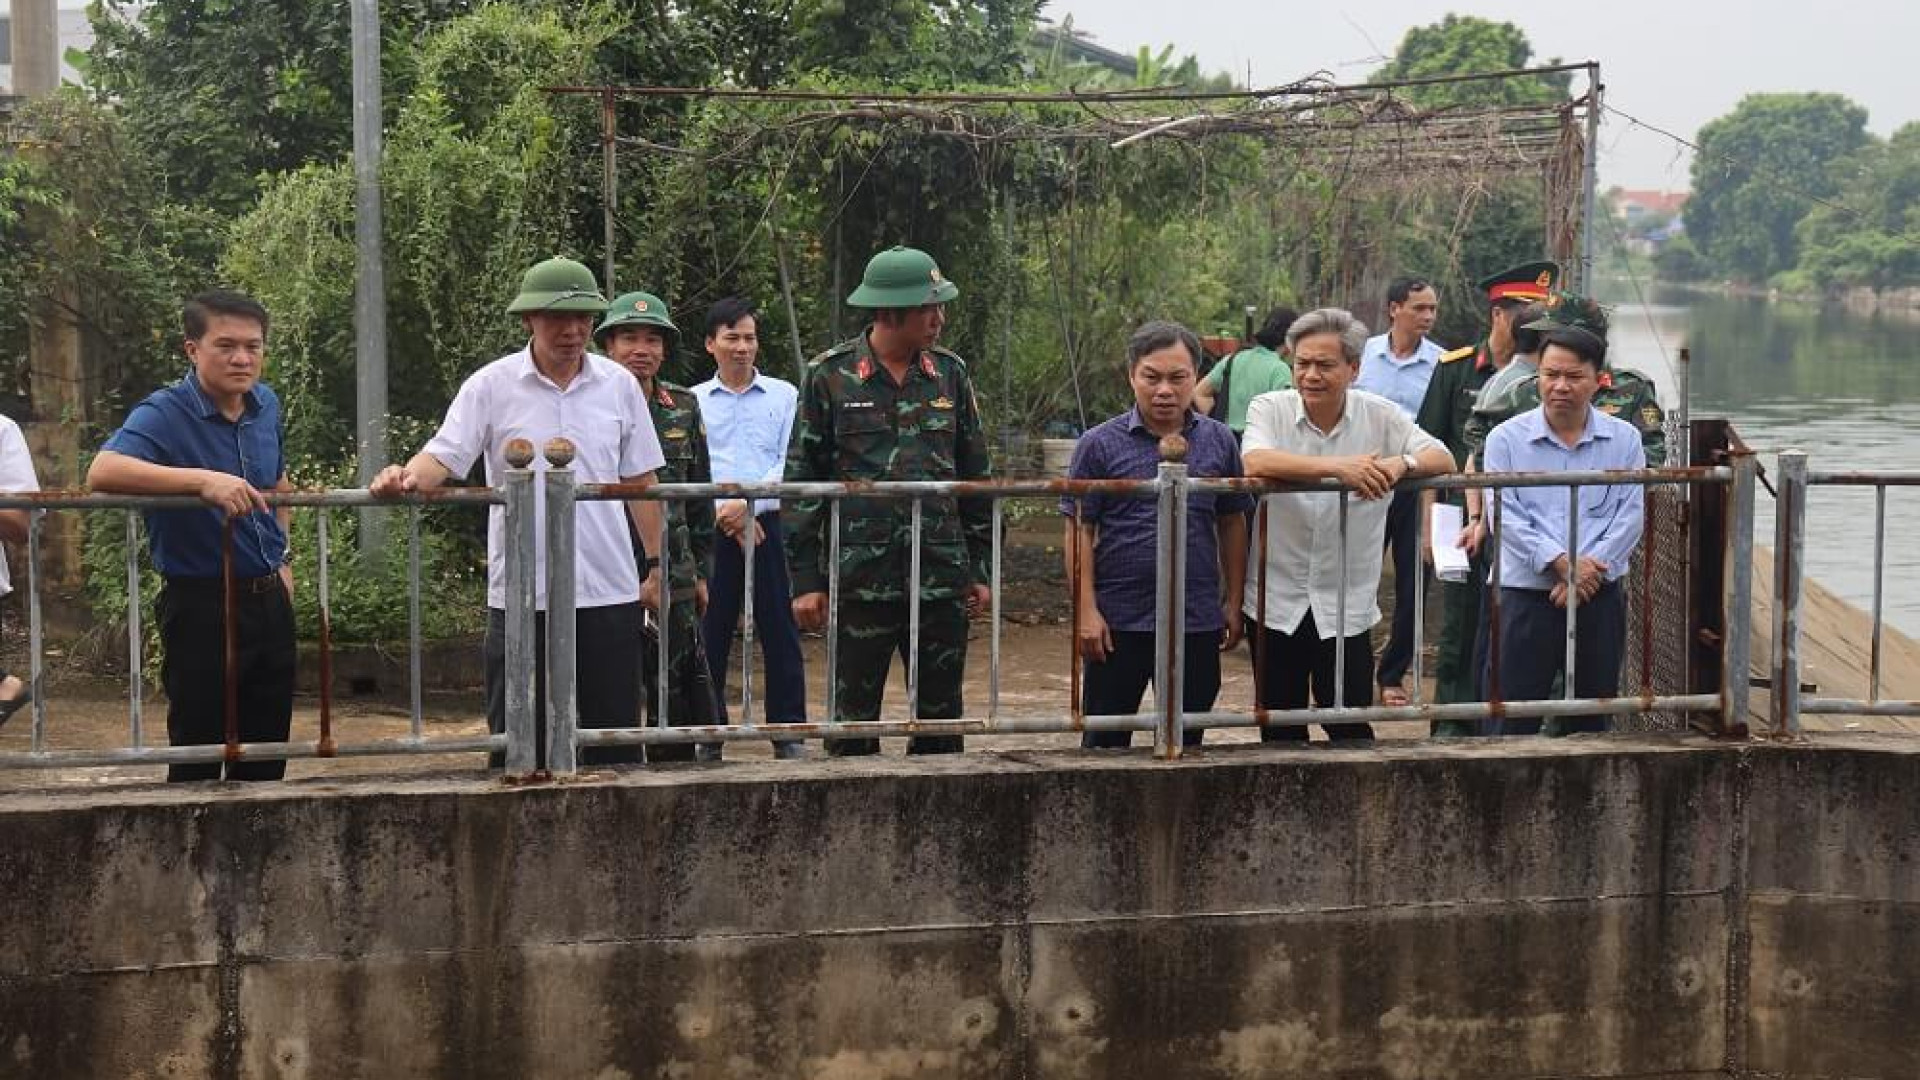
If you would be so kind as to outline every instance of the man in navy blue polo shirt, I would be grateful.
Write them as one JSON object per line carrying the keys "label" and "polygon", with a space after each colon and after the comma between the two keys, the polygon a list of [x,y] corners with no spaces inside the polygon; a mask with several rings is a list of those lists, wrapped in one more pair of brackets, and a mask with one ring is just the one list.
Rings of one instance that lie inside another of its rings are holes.
{"label": "man in navy blue polo shirt", "polygon": [[[1076,643],[1086,667],[1082,708],[1086,715],[1120,715],[1136,713],[1155,670],[1155,615],[1159,551],[1156,499],[1093,494],[1078,497],[1079,521],[1072,519],[1076,499],[1062,499],[1070,580],[1079,593]],[[1129,379],[1136,406],[1088,431],[1078,441],[1070,468],[1070,479],[1152,479],[1158,474],[1161,438],[1179,434],[1188,441],[1187,464],[1192,478],[1241,476],[1240,450],[1229,426],[1192,411],[1202,345],[1190,330],[1172,322],[1154,321],[1141,325],[1128,342]],[[1190,713],[1211,711],[1220,686],[1219,654],[1236,646],[1243,630],[1240,603],[1248,545],[1247,516],[1255,506],[1250,495],[1195,492],[1188,497],[1183,709]],[[1131,731],[1089,731],[1082,742],[1088,748],[1129,746]],[[1187,745],[1198,745],[1203,730],[1189,727],[1184,736]]]}
{"label": "man in navy blue polo shirt", "polygon": [[[239,736],[242,742],[285,742],[290,728],[295,660],[285,509],[270,511],[262,491],[287,490],[280,405],[276,394],[260,380],[269,318],[261,304],[239,292],[211,291],[192,298],[183,308],[184,348],[193,368],[178,382],[156,391],[135,407],[95,457],[87,483],[96,492],[142,495],[191,495],[207,508],[156,510],[145,513],[153,564],[166,580],[154,610],[163,649],[162,681],[169,700],[168,729],[173,746],[223,743],[225,730],[223,532],[231,522]],[[168,780],[276,780],[284,776],[284,760],[170,765]]]}

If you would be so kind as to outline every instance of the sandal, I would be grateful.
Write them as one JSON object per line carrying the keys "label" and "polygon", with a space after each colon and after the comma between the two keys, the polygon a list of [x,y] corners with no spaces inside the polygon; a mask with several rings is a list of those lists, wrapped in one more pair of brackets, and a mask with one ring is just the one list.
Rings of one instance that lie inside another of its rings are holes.
{"label": "sandal", "polygon": [[4,726],[19,710],[31,703],[32,699],[32,693],[30,689],[24,689],[20,695],[12,699],[0,700],[0,726]]}
{"label": "sandal", "polygon": [[1403,707],[1410,704],[1410,697],[1404,686],[1398,685],[1382,686],[1380,690],[1381,704],[1387,707]]}

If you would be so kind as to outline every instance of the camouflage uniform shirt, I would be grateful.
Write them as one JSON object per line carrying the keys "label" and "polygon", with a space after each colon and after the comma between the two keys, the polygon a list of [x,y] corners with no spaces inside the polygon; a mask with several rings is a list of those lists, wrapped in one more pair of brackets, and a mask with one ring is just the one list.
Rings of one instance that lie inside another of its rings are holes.
{"label": "camouflage uniform shirt", "polygon": [[[1602,372],[1600,385],[1591,404],[1601,412],[1631,424],[1640,434],[1648,468],[1658,468],[1665,464],[1667,456],[1664,411],[1658,403],[1656,387],[1652,381],[1637,371],[1610,368]],[[1506,420],[1541,404],[1537,374],[1523,379],[1502,400],[1485,403],[1474,410],[1467,423],[1464,436],[1469,451],[1476,455],[1480,453],[1491,430]]]}
{"label": "camouflage uniform shirt", "polygon": [[[987,479],[992,472],[976,400],[964,361],[939,347],[919,353],[897,386],[863,334],[812,360],[803,383],[785,477],[789,481],[942,481]],[[848,498],[842,508],[840,583],[843,600],[884,601],[905,599],[910,575],[911,500]],[[987,581],[991,538],[990,499],[925,498],[922,523],[921,598],[958,598],[970,585]],[[827,499],[805,499],[790,501],[786,521],[794,595],[827,591],[830,511]]]}
{"label": "camouflage uniform shirt", "polygon": [[[658,378],[647,400],[666,463],[656,474],[661,483],[711,483],[711,469],[706,433],[696,397],[686,388]],[[671,553],[668,576],[675,600],[693,597],[696,580],[705,577],[712,555],[715,527],[714,503],[708,499],[666,501]]]}

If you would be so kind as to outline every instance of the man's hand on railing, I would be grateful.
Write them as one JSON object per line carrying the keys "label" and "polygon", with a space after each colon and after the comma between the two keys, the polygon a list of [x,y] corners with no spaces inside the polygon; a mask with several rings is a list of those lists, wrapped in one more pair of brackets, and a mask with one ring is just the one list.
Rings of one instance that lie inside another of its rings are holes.
{"label": "man's hand on railing", "polygon": [[380,471],[368,485],[368,492],[375,497],[392,497],[417,491],[419,487],[416,480],[404,465],[389,465]]}
{"label": "man's hand on railing", "polygon": [[1076,630],[1076,642],[1080,655],[1089,662],[1104,663],[1113,648],[1109,626],[1097,609],[1089,605],[1080,613]]}
{"label": "man's hand on railing", "polygon": [[268,512],[269,508],[264,496],[243,478],[226,473],[210,470],[204,470],[199,484],[198,497],[209,506],[221,511],[228,517],[238,517],[255,512]]}
{"label": "man's hand on railing", "polygon": [[[737,540],[746,523],[754,519],[749,501],[744,499],[730,499],[719,502],[716,508],[716,526],[722,534]],[[761,534],[756,532],[756,543],[761,538]]]}
{"label": "man's hand on railing", "polygon": [[791,606],[796,623],[803,629],[812,632],[817,632],[823,630],[826,623],[828,594],[824,591],[805,593],[794,597]]}
{"label": "man's hand on railing", "polygon": [[1330,475],[1364,499],[1373,500],[1390,494],[1404,467],[1395,459],[1382,460],[1374,454],[1329,459],[1327,465]]}

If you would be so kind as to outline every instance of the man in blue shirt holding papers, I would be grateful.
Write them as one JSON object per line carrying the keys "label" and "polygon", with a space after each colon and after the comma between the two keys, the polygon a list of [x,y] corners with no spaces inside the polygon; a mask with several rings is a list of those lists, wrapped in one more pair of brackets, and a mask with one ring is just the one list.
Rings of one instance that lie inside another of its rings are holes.
{"label": "man in blue shirt holding papers", "polygon": [[[1599,484],[1580,487],[1577,550],[1568,550],[1569,498],[1566,487],[1501,488],[1498,547],[1500,598],[1498,695],[1503,701],[1545,699],[1565,665],[1566,623],[1569,601],[1577,597],[1577,634],[1573,680],[1577,698],[1610,697],[1618,693],[1626,630],[1626,599],[1620,584],[1643,532],[1643,486]],[[1607,318],[1598,305],[1584,298],[1559,296],[1544,319],[1526,325],[1545,334],[1537,380],[1542,404],[1499,425],[1488,437],[1484,453],[1486,472],[1637,470],[1647,467],[1639,430],[1593,406],[1605,367]],[[1492,734],[1530,734],[1539,731],[1539,719],[1497,720]],[[1569,718],[1560,726],[1563,731],[1605,731],[1605,716]]]}

